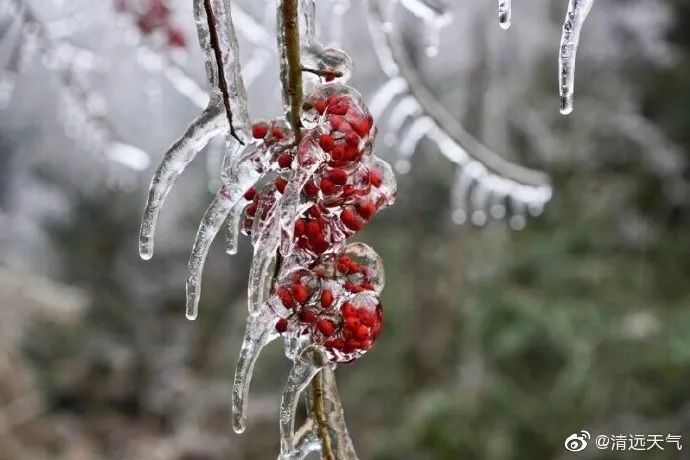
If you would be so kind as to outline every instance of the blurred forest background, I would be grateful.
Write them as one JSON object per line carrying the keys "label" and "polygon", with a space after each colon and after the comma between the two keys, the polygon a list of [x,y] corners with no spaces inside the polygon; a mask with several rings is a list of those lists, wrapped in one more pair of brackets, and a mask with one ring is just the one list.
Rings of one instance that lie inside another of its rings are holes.
{"label": "blurred forest background", "polygon": [[[567,118],[557,113],[557,52],[566,1],[526,0],[515,3],[511,30],[498,29],[495,2],[453,1],[454,22],[443,30],[438,58],[425,57],[419,20],[401,15],[409,50],[431,91],[478,137],[509,159],[547,171],[553,177],[554,197],[540,217],[528,220],[525,230],[512,231],[505,221],[491,221],[481,228],[452,223],[451,194],[455,168],[426,140],[420,144],[410,173],[398,176],[399,200],[357,236],[380,252],[386,264],[385,325],[377,347],[353,366],[341,366],[337,373],[350,430],[362,460],[626,458],[690,458],[690,27],[690,3],[684,0],[609,0],[596,3],[584,28],[578,59],[575,112]],[[86,87],[101,97],[87,100],[120,140],[148,152],[123,162],[111,156],[92,126],[76,117],[73,103],[62,98],[61,66],[28,53],[13,93],[7,92],[8,72],[3,73],[6,105],[0,113],[0,460],[172,459],[274,459],[278,450],[278,404],[289,366],[279,346],[270,347],[257,365],[250,401],[249,427],[242,436],[232,433],[229,417],[232,376],[243,330],[250,248],[245,240],[235,257],[225,255],[220,237],[208,260],[198,321],[184,319],[185,266],[196,228],[217,180],[218,145],[212,145],[180,178],[161,215],[155,257],[145,264],[137,255],[137,231],[151,174],[164,151],[199,110],[166,79],[167,64],[149,49],[161,47],[201,81],[202,69],[189,1],[169,0],[183,42],[161,43],[131,32],[132,16],[109,1],[33,0],[29,2],[56,37],[81,49],[69,59]],[[685,449],[645,452],[640,455],[592,450],[570,455],[563,447],[565,437],[582,429],[605,434],[684,434]],[[354,0],[342,23],[342,42],[356,63],[352,83],[369,98],[385,79],[370,48],[360,0]],[[249,84],[250,112],[258,118],[279,115],[276,59],[240,36],[243,62],[255,62],[258,56],[268,62]],[[319,2],[322,36],[334,33],[331,2]],[[244,10],[258,21],[275,13],[262,2],[243,1]],[[10,18],[0,16],[0,38],[13,35]],[[391,160],[393,152],[379,139],[378,154]],[[8,54],[7,40],[0,39],[0,57]],[[0,10],[24,0],[3,0]]]}

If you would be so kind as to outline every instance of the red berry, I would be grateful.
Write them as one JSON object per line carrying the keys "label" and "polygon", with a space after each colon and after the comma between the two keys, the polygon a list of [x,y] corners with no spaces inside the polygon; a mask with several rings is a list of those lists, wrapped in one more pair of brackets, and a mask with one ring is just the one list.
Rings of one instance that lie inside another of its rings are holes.
{"label": "red berry", "polygon": [[327,110],[329,114],[331,114],[341,116],[346,115],[349,109],[348,105],[342,104],[333,104],[335,105],[330,105]]}
{"label": "red berry", "polygon": [[314,107],[317,112],[321,114],[325,112],[327,105],[325,100],[321,99],[314,101]]}
{"label": "red berry", "polygon": [[334,298],[332,291],[324,289],[321,295],[320,302],[323,308],[330,308],[333,302]]}
{"label": "red berry", "polygon": [[184,48],[186,45],[186,40],[183,32],[176,28],[169,28],[167,31],[168,44],[173,47]]}
{"label": "red berry", "polygon": [[274,183],[276,188],[281,194],[284,193],[287,184],[287,180],[281,177],[279,177],[275,179]]}
{"label": "red berry", "polygon": [[374,204],[370,201],[366,200],[359,203],[356,208],[358,213],[363,219],[367,220],[374,214],[376,210]]}
{"label": "red berry", "polygon": [[366,117],[362,119],[351,124],[354,131],[362,137],[367,135],[371,129],[373,124],[373,120],[371,116]]}
{"label": "red berry", "polygon": [[332,320],[326,319],[320,319],[317,323],[316,328],[326,337],[332,336],[335,331],[335,325]]}
{"label": "red berry", "polygon": [[309,295],[309,291],[304,285],[300,284],[294,284],[291,289],[293,298],[295,299],[295,301],[301,304],[305,303],[308,299]]}
{"label": "red berry", "polygon": [[246,214],[253,217],[255,215],[257,208],[257,207],[256,203],[251,203],[246,209]]}
{"label": "red berry", "polygon": [[368,338],[369,336],[369,328],[362,324],[356,328],[355,333],[355,337],[360,340],[364,340]]}
{"label": "red berry", "polygon": [[315,239],[320,233],[321,235],[322,228],[318,220],[313,220],[308,223],[306,227],[306,235],[311,239]]}
{"label": "red berry", "polygon": [[292,296],[289,290],[283,287],[278,287],[276,290],[276,294],[281,300],[283,304],[286,308],[290,309],[294,307],[294,301]]}
{"label": "red berry", "polygon": [[305,231],[306,223],[305,225],[305,220],[300,218],[295,222],[294,231],[294,235],[297,237],[304,235]]}
{"label": "red berry", "polygon": [[281,333],[287,332],[286,331],[288,327],[288,323],[287,319],[283,318],[280,318],[277,322],[275,327],[278,332]]}
{"label": "red berry", "polygon": [[258,123],[252,126],[252,136],[257,139],[259,139],[263,138],[267,135],[268,131],[268,126],[264,123]]}
{"label": "red berry", "polygon": [[284,134],[280,126],[275,125],[277,126],[273,126],[272,131],[272,133],[271,131],[273,137],[280,140],[284,138]]}
{"label": "red berry", "polygon": [[328,134],[321,134],[319,138],[319,145],[323,151],[328,152],[329,152],[333,149],[334,145],[334,140],[332,136]]}
{"label": "red berry", "polygon": [[345,158],[345,150],[344,146],[340,145],[335,145],[337,146],[334,146],[331,153],[331,157],[336,161],[343,161]]}
{"label": "red berry", "polygon": [[357,315],[357,311],[352,303],[348,302],[347,302],[343,304],[341,308],[341,312],[344,317],[350,317],[355,316]]}
{"label": "red berry", "polygon": [[347,208],[341,212],[340,218],[344,225],[349,229],[355,231],[359,231],[363,226],[360,220],[356,217],[354,213],[350,208]]}
{"label": "red berry", "polygon": [[354,331],[360,326],[360,322],[356,316],[346,316],[344,322],[346,330],[347,329]]}
{"label": "red berry", "polygon": [[331,195],[335,193],[337,189],[336,190],[336,186],[331,180],[327,179],[322,179],[320,183],[320,188],[322,192],[326,195]]}
{"label": "red berry", "polygon": [[369,169],[368,178],[369,178],[369,182],[372,186],[376,187],[380,187],[382,183],[382,179],[379,171],[375,169]]}
{"label": "red berry", "polygon": [[326,240],[323,234],[319,234],[316,239],[312,242],[312,247],[313,251],[319,254],[323,253],[330,248],[331,245]]}
{"label": "red berry", "polygon": [[288,153],[283,153],[278,157],[277,161],[280,168],[288,168],[291,166],[293,157]]}
{"label": "red berry", "polygon": [[339,185],[344,185],[347,181],[347,174],[344,170],[335,168],[337,169],[332,169],[329,173],[329,178],[334,184]]}
{"label": "red berry", "polygon": [[256,189],[253,187],[251,187],[245,192],[244,197],[247,200],[253,200],[256,194]]}
{"label": "red berry", "polygon": [[304,323],[313,323],[315,322],[317,318],[315,313],[311,310],[304,309],[299,312],[298,316],[300,321]]}
{"label": "red berry", "polygon": [[354,132],[349,132],[345,137],[345,141],[348,145],[357,146],[359,143],[360,139],[358,135]]}
{"label": "red berry", "polygon": [[305,193],[310,196],[313,196],[317,194],[319,189],[314,181],[310,181],[305,184],[304,189]]}
{"label": "red berry", "polygon": [[329,349],[336,349],[341,350],[344,346],[344,341],[341,339],[328,339],[324,344],[325,347]]}
{"label": "red berry", "polygon": [[343,350],[346,353],[350,353],[360,348],[360,342],[353,338],[349,338],[345,343]]}

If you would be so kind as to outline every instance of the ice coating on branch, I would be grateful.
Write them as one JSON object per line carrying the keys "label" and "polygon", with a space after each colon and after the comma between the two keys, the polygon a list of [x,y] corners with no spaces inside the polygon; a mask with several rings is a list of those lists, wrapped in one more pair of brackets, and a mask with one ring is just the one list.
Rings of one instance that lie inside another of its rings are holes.
{"label": "ice coating on branch", "polygon": [[175,142],[165,154],[152,179],[141,225],[139,240],[139,252],[142,259],[147,260],[153,256],[155,228],[159,212],[166,198],[177,178],[187,166],[212,138],[222,133],[227,125],[222,109],[218,106],[210,106],[199,115],[187,129],[182,137]]}
{"label": "ice coating on branch", "polygon": [[507,30],[511,25],[511,18],[512,14],[511,9],[511,0],[498,0],[498,14],[499,24],[502,29]]}
{"label": "ice coating on branch", "polygon": [[300,395],[311,381],[314,376],[326,365],[327,361],[325,354],[316,347],[310,346],[303,350],[295,361],[282,396],[280,408],[280,447],[283,458],[293,455],[295,449],[294,440],[294,433],[295,413]]}
{"label": "ice coating on branch", "polygon": [[249,125],[249,118],[247,106],[247,98],[242,76],[240,64],[239,47],[231,15],[231,0],[212,0],[212,6],[216,19],[216,24],[224,71],[224,75],[227,80],[229,95],[230,109],[233,115],[233,123],[241,127]]}
{"label": "ice coating on branch", "polygon": [[[199,42],[211,91],[207,107],[165,154],[152,180],[141,226],[139,240],[139,255],[146,260],[152,258],[154,246],[154,235],[157,218],[164,201],[178,176],[211,139],[231,129],[228,118],[225,114],[227,109],[234,117],[233,121],[238,127],[239,135],[244,136],[242,130],[248,123],[248,118],[245,89],[242,81],[237,40],[231,17],[230,0],[194,0],[193,9]],[[198,288],[195,277],[200,278],[200,273],[210,241],[217,231],[217,219],[230,213],[228,199],[218,195],[208,210],[198,233],[194,251],[189,265],[187,317],[195,317],[198,298]],[[208,1],[215,18],[214,24],[219,49],[214,50],[204,1]],[[239,150],[233,141],[229,143],[224,164],[234,166]],[[229,107],[224,107],[222,87],[226,87]],[[221,57],[222,69],[218,66],[215,55],[217,51]],[[220,80],[222,70],[225,81]]]}
{"label": "ice coating on branch", "polygon": [[559,50],[559,83],[560,105],[560,112],[565,115],[571,113],[573,109],[574,84],[576,57],[581,30],[585,20],[595,0],[569,0],[568,6],[562,30],[562,35]]}

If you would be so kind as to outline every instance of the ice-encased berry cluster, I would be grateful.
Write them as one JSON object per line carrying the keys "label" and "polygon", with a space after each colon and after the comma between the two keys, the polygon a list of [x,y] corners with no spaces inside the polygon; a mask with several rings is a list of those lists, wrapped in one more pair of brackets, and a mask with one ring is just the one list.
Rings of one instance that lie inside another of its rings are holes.
{"label": "ice-encased berry cluster", "polygon": [[[388,164],[373,155],[373,120],[359,93],[341,83],[322,86],[305,100],[302,121],[306,128],[302,139],[296,146],[293,134],[282,121],[256,123],[251,130],[257,150],[256,159],[269,158],[269,165],[256,160],[256,167],[266,172],[255,187],[250,188],[244,196],[249,202],[243,210],[242,229],[258,246],[262,240],[260,233],[270,233],[278,221],[287,222],[282,228],[280,250],[283,256],[276,282],[265,303],[275,318],[274,330],[283,336],[323,346],[332,362],[346,362],[358,358],[373,345],[381,329],[382,311],[378,295],[383,287],[383,268],[379,257],[373,249],[361,243],[346,245],[346,240],[364,227],[374,214],[393,202],[396,190],[395,179]],[[261,272],[256,292],[264,292],[273,272]]]}

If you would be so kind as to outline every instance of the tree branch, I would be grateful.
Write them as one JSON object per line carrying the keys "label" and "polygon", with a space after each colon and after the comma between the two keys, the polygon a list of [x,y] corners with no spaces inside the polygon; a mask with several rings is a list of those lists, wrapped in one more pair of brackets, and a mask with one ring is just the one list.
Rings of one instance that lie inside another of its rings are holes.
{"label": "tree branch", "polygon": [[282,4],[282,15],[284,43],[286,53],[288,77],[288,87],[287,92],[290,104],[290,121],[294,132],[296,143],[302,139],[300,114],[303,96],[302,77],[302,70],[300,52],[300,39],[298,13],[298,4],[297,0],[284,0]]}
{"label": "tree branch", "polygon": [[230,105],[230,97],[224,70],[222,54],[219,41],[216,25],[216,19],[211,4],[211,0],[203,0],[204,8],[206,15],[209,29],[210,43],[214,53],[218,75],[218,84],[222,97],[229,126],[231,136],[235,138],[242,146],[244,143],[238,136],[233,126],[233,117]]}
{"label": "tree branch", "polygon": [[325,414],[324,393],[324,389],[322,372],[318,372],[312,380],[311,385],[313,404],[313,411],[317,424],[317,430],[322,442],[322,458],[326,460],[335,460],[328,428],[328,422]]}

